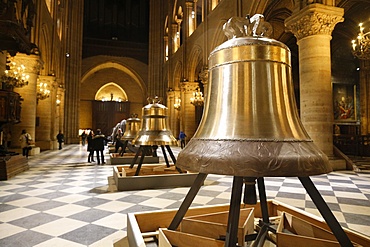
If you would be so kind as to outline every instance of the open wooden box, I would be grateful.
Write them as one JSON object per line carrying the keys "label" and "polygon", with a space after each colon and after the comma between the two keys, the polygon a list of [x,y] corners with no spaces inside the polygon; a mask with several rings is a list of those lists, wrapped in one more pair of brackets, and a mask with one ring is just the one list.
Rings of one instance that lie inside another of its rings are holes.
{"label": "open wooden box", "polygon": [[[304,247],[341,247],[333,233],[327,230],[302,219],[298,216],[289,214],[284,212],[281,216],[277,229],[276,236],[276,240],[277,246],[282,247],[290,247],[294,242],[296,246]],[[355,243],[352,244],[355,246],[362,246]]]}
{"label": "open wooden box", "polygon": [[[110,153],[110,160],[112,165],[128,164],[132,164],[131,163],[135,156],[135,153],[124,153],[124,155],[122,156],[118,153]],[[152,163],[159,163],[159,157],[145,156],[143,162],[143,163],[147,164]],[[135,164],[138,164],[139,160],[140,162],[140,157],[136,160]]]}
{"label": "open wooden box", "polygon": [[[180,232],[185,233],[197,235],[213,239],[225,239],[225,234],[227,230],[228,217],[229,211],[225,211],[223,212],[219,212],[207,214],[198,215],[186,217],[182,220],[180,227]],[[244,246],[245,242],[243,237],[254,232],[254,208],[245,208],[240,210],[240,214],[238,228],[238,243],[240,246]]]}
{"label": "open wooden box", "polygon": [[130,169],[130,165],[114,166],[113,169],[113,177],[118,191],[140,190],[147,189],[163,188],[182,187],[190,187],[193,183],[198,174],[196,173],[189,173],[187,172],[179,173],[174,165],[170,165],[168,168],[166,164],[142,164],[139,175],[134,177],[137,169],[137,165]]}
{"label": "open wooden box", "polygon": [[[127,236],[130,247],[139,247],[156,246],[155,244],[161,237],[161,243],[169,243],[176,246],[196,246],[197,241],[209,241],[210,245],[198,245],[201,246],[217,246],[219,240],[204,236],[206,231],[201,232],[201,228],[194,234],[180,232],[182,222],[176,231],[169,231],[165,229],[161,229],[161,236],[159,236],[159,228],[168,228],[175,215],[178,210],[161,210],[163,211],[147,212],[129,213],[127,223]],[[332,234],[326,222],[321,218],[296,208],[290,206],[275,200],[268,200],[268,209],[270,218],[275,219],[285,219],[287,214],[295,216],[295,222],[298,217],[302,224],[306,221],[311,228],[325,230],[328,234]],[[183,220],[205,217],[210,214],[224,212],[229,210],[229,205],[214,205],[216,206],[193,207],[189,208]],[[349,238],[358,246],[370,246],[370,238],[363,235],[344,228]],[[255,205],[241,205],[241,211],[248,208],[253,209],[254,219],[256,223],[262,216],[259,203]],[[186,239],[186,243],[197,237],[200,239],[194,242],[190,242],[190,245],[177,245],[171,242],[175,238],[185,238],[176,242],[181,243]],[[331,236],[322,238],[313,236],[314,239],[321,243],[330,241]],[[272,236],[277,242],[278,236]],[[276,220],[278,225],[283,220]],[[284,226],[275,226],[284,229]],[[281,246],[275,244],[271,246]],[[316,245],[321,247],[326,245]],[[297,236],[303,238],[305,236]],[[167,247],[169,245],[162,245]],[[315,245],[308,245],[311,247]],[[283,230],[280,234],[284,233]],[[221,241],[223,245],[225,243]]]}

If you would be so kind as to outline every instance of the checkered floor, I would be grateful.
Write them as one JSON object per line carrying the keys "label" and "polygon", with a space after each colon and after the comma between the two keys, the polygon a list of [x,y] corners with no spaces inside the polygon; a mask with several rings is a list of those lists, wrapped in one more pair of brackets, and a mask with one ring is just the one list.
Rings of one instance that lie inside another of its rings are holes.
{"label": "checkered floor", "polygon": [[[62,246],[74,247],[89,246],[110,246],[126,236],[126,213],[133,212],[168,209],[177,209],[187,193],[189,188],[172,188],[136,191],[116,191],[113,186],[109,186],[108,182],[113,173],[113,169],[106,153],[107,165],[101,166],[87,162],[86,148],[79,145],[67,145],[62,150],[46,151],[40,154],[29,158],[30,170],[26,171],[7,181],[0,181],[0,246],[17,247],[35,246],[39,247]],[[364,234],[370,236],[370,174],[360,174],[346,171],[310,177],[342,226]],[[265,178],[266,191],[268,198],[280,201],[315,214],[320,215],[297,178],[286,178]],[[232,177],[210,174],[193,202],[192,206],[209,205],[229,203],[232,181]],[[175,155],[179,152],[179,148],[172,148]]]}

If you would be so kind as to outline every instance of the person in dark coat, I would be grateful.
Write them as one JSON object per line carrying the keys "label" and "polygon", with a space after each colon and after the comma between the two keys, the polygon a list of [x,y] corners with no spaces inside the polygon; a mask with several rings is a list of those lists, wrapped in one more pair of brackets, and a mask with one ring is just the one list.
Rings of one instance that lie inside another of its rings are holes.
{"label": "person in dark coat", "polygon": [[94,134],[92,130],[90,130],[89,134],[87,136],[87,151],[89,152],[88,157],[88,161],[89,163],[94,162],[95,162],[94,158],[94,154],[93,139]]}
{"label": "person in dark coat", "polygon": [[57,141],[59,144],[59,150],[63,149],[62,148],[62,144],[64,141],[64,135],[60,130],[57,136],[56,135]]}
{"label": "person in dark coat", "polygon": [[105,136],[106,135],[102,134],[100,129],[97,129],[96,134],[93,138],[93,146],[97,156],[97,160],[98,166],[101,162],[101,164],[105,164],[104,157],[104,153],[103,153],[105,145],[108,140]]}

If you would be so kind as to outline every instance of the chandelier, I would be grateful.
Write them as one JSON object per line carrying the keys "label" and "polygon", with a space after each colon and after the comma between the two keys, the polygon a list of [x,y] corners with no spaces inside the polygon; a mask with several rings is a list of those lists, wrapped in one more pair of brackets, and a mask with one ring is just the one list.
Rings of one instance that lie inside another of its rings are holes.
{"label": "chandelier", "polygon": [[203,93],[201,92],[199,86],[194,93],[193,91],[193,97],[190,98],[190,102],[195,106],[203,106],[204,102]]}
{"label": "chandelier", "polygon": [[28,81],[29,77],[25,72],[26,67],[22,64],[19,66],[14,62],[10,62],[7,66],[8,69],[5,70],[3,75],[1,76],[1,80],[4,86],[8,88],[21,87],[28,85]]}
{"label": "chandelier", "polygon": [[361,23],[359,24],[360,30],[359,34],[358,32],[357,40],[352,40],[352,45],[353,51],[352,51],[354,55],[355,56],[360,59],[365,60],[369,60],[370,58],[370,32],[368,32],[364,33],[364,30],[363,23]]}
{"label": "chandelier", "polygon": [[39,100],[43,100],[49,97],[50,95],[50,90],[47,88],[49,88],[47,83],[45,83],[41,82],[38,78],[37,85],[37,99]]}
{"label": "chandelier", "polygon": [[181,104],[181,99],[176,98],[175,100],[174,107],[176,110],[180,110]]}

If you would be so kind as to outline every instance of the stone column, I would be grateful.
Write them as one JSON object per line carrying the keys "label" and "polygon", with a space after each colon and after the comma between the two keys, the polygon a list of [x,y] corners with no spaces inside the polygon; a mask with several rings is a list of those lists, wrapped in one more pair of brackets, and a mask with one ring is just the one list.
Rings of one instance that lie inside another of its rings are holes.
{"label": "stone column", "polygon": [[370,82],[370,60],[361,60],[360,63],[360,80],[359,78],[360,84],[360,113],[361,131],[361,135],[366,135],[370,134],[370,128],[369,124],[370,114],[370,88],[368,82]]}
{"label": "stone column", "polygon": [[181,107],[180,126],[180,130],[184,131],[187,136],[188,140],[193,136],[196,130],[197,126],[196,127],[195,110],[195,106],[190,103],[190,98],[193,97],[193,92],[195,92],[197,87],[199,86],[197,82],[182,82],[181,85]]}
{"label": "stone column", "polygon": [[17,55],[9,58],[10,61],[14,61],[18,65],[24,64],[25,68],[25,73],[29,75],[28,85],[24,86],[20,88],[14,88],[14,91],[20,94],[23,99],[24,99],[21,104],[21,122],[17,124],[13,125],[12,132],[12,146],[19,147],[20,145],[19,140],[19,136],[24,128],[30,134],[34,141],[38,142],[35,137],[36,121],[36,90],[37,80],[38,74],[42,66],[42,63],[38,55],[29,55],[17,53]]}
{"label": "stone column", "polygon": [[56,98],[55,102],[56,104],[54,114],[55,112],[55,117],[52,137],[55,137],[55,139],[52,138],[54,146],[53,149],[58,149],[58,144],[56,140],[56,136],[58,131],[61,130],[63,131],[64,129],[64,101],[65,103],[64,96],[64,92],[65,92],[64,88],[60,87],[57,87],[56,92]]}
{"label": "stone column", "polygon": [[175,23],[171,25],[172,29],[172,36],[171,34],[172,40],[172,53],[175,53],[178,49],[180,45],[180,37],[178,37],[179,33],[178,34],[179,29],[179,25],[176,23]]}
{"label": "stone column", "polygon": [[185,2],[186,8],[186,10],[187,18],[185,18],[186,22],[186,26],[187,30],[186,33],[188,38],[195,30],[196,28],[196,15],[194,7],[194,2],[187,2],[189,1]]}
{"label": "stone column", "polygon": [[207,95],[208,85],[208,81],[209,75],[208,66],[204,65],[199,75],[201,81],[203,85],[204,97],[205,99]]}
{"label": "stone column", "polygon": [[334,28],[337,23],[343,21],[344,9],[320,4],[312,4],[305,7],[285,20],[286,27],[296,36],[299,49],[300,95],[300,109],[302,122],[307,132],[315,143],[326,155],[333,156],[333,110],[332,93],[331,70],[331,61],[330,46],[331,34]]}
{"label": "stone column", "polygon": [[66,144],[78,144],[80,140],[79,135],[79,115],[80,97],[81,69],[82,56],[83,26],[83,1],[74,1],[70,0],[66,1],[67,5],[67,22],[68,28],[65,40],[66,40],[66,61],[65,86],[64,117],[66,121],[64,123],[64,133]]}
{"label": "stone column", "polygon": [[174,106],[174,105],[180,98],[180,91],[177,90],[175,91],[172,90],[167,93],[167,102],[168,102],[167,106],[169,110],[169,122],[170,128],[175,137],[177,137],[180,131],[179,128],[179,112],[180,114],[181,106],[177,110]]}
{"label": "stone column", "polygon": [[49,150],[54,148],[53,139],[55,142],[55,138],[53,138],[52,133],[53,126],[52,123],[54,119],[55,114],[53,114],[53,108],[55,108],[55,95],[53,86],[55,82],[55,76],[39,76],[39,83],[46,83],[50,92],[49,97],[45,99],[41,99],[41,98],[37,100],[37,120],[38,118],[36,129],[36,134],[37,143],[41,150]]}

